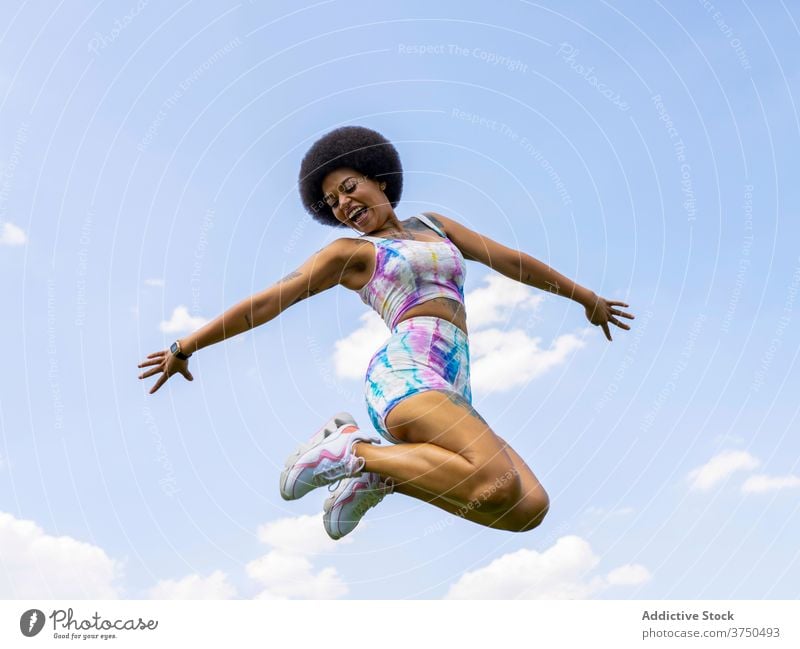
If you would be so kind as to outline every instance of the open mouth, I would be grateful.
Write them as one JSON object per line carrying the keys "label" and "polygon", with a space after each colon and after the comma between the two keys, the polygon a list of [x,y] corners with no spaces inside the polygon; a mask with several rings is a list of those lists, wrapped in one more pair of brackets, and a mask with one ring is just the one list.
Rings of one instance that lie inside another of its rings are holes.
{"label": "open mouth", "polygon": [[349,219],[350,221],[357,226],[361,225],[366,219],[367,213],[369,208],[365,206],[359,208],[350,214]]}

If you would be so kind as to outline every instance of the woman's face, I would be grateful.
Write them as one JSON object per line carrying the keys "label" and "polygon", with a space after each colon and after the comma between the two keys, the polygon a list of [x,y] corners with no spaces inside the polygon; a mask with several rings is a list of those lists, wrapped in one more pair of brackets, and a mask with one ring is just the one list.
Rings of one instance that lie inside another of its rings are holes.
{"label": "woman's face", "polygon": [[323,181],[322,186],[324,200],[330,206],[335,217],[344,224],[362,233],[367,233],[380,229],[394,213],[391,205],[380,186],[382,184],[351,168],[341,168],[327,175]]}

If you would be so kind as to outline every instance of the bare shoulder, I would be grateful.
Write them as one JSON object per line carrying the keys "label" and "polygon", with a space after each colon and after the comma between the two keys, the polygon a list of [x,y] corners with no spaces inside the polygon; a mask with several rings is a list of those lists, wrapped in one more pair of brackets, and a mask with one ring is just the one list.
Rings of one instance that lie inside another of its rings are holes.
{"label": "bare shoulder", "polygon": [[479,260],[480,258],[475,256],[474,251],[478,244],[480,236],[456,220],[435,212],[427,211],[423,213],[438,227],[442,230],[445,234],[461,251],[465,258],[473,260]]}
{"label": "bare shoulder", "polygon": [[284,280],[299,277],[313,278],[314,281],[321,281],[326,284],[328,279],[332,277],[338,282],[343,275],[362,266],[365,255],[362,251],[362,247],[357,240],[343,237],[330,242],[309,256],[301,266]]}
{"label": "bare shoulder", "polygon": [[427,211],[423,213],[437,226],[444,231],[447,236],[454,241],[461,239],[462,240],[471,236],[478,236],[477,234],[453,218],[435,212]]}
{"label": "bare shoulder", "polygon": [[334,240],[315,253],[315,256],[320,256],[326,259],[333,260],[346,261],[361,253],[362,250],[369,245],[370,242],[348,237],[341,237]]}
{"label": "bare shoulder", "polygon": [[424,212],[439,226],[443,229],[447,236],[460,250],[466,259],[482,263],[492,268],[497,268],[498,265],[509,265],[519,258],[519,253],[466,226],[454,219],[435,212]]}
{"label": "bare shoulder", "polygon": [[329,244],[323,249],[327,258],[337,270],[338,277],[337,282],[348,288],[360,287],[367,281],[372,273],[375,261],[374,245],[370,241],[349,237],[340,237]]}

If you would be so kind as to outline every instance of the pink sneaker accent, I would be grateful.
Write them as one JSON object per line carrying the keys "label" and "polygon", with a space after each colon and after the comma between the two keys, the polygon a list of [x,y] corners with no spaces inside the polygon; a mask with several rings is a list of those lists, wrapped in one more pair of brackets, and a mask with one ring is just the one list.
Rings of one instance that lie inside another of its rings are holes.
{"label": "pink sneaker accent", "polygon": [[391,477],[382,482],[380,475],[373,473],[362,473],[361,475],[343,481],[330,497],[324,503],[323,523],[326,531],[332,539],[337,540],[353,531],[367,511],[378,504],[385,496],[393,492],[394,483]]}
{"label": "pink sneaker accent", "polygon": [[354,455],[352,451],[355,442],[379,443],[381,439],[377,435],[361,430],[353,423],[348,422],[340,426],[332,433],[325,435],[316,434],[310,444],[304,445],[287,459],[280,481],[280,489],[282,497],[287,500],[297,499],[316,488],[360,473],[364,466],[364,460]]}

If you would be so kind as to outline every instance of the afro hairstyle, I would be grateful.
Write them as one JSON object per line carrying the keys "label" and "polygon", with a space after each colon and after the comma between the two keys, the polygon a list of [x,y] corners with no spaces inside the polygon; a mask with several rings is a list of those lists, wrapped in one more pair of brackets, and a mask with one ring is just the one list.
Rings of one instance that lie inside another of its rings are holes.
{"label": "afro hairstyle", "polygon": [[397,150],[386,138],[376,131],[364,127],[354,126],[344,126],[331,131],[315,142],[302,159],[298,182],[300,196],[304,207],[315,220],[326,225],[346,227],[334,216],[330,207],[323,201],[322,183],[327,175],[340,168],[348,167],[356,170],[373,179],[386,181],[386,188],[384,192],[393,208],[397,206],[401,196],[403,183],[402,167]]}

